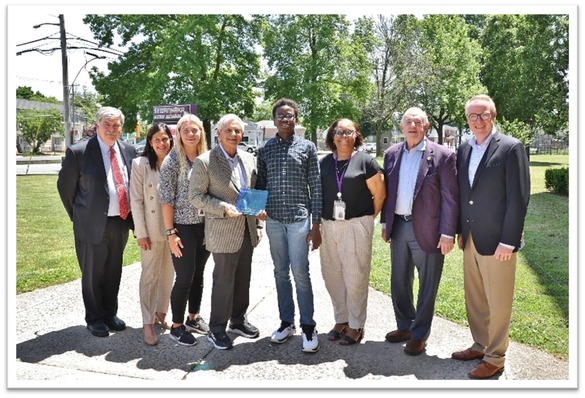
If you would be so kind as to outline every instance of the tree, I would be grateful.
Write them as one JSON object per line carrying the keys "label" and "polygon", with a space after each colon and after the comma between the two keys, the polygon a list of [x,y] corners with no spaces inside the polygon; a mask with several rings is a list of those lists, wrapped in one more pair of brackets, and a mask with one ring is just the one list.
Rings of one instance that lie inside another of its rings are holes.
{"label": "tree", "polygon": [[22,110],[17,113],[17,122],[18,128],[22,134],[22,138],[28,142],[31,146],[34,154],[40,153],[40,148],[53,134],[58,133],[63,135],[64,131],[62,120],[62,116],[59,110],[55,109],[47,109],[42,111],[36,110]]}
{"label": "tree", "polygon": [[427,15],[420,22],[420,49],[430,69],[418,77],[418,85],[414,87],[415,97],[429,116],[431,127],[437,131],[439,144],[443,144],[443,125],[449,125],[461,127],[465,125],[464,112],[464,106],[467,100],[472,96],[486,91],[480,80],[480,62],[481,48],[478,42],[469,37],[468,26],[461,15]]}
{"label": "tree", "polygon": [[568,127],[568,70],[569,50],[568,31],[569,23],[567,15],[553,15],[531,14],[529,15],[492,15],[487,18],[480,37],[484,52],[482,71],[482,81],[488,88],[489,92],[497,106],[498,116],[510,120],[517,120],[529,126],[532,135],[541,129],[549,134],[556,135]]}
{"label": "tree", "polygon": [[209,140],[211,122],[226,113],[236,113],[242,117],[251,116],[254,110],[254,89],[258,84],[257,79],[260,68],[259,55],[256,50],[259,39],[258,25],[254,18],[246,18],[241,15],[176,15],[90,15],[85,18],[96,38],[104,45],[112,45],[115,33],[120,34],[123,45],[130,44],[128,52],[109,65],[110,72],[107,76],[94,68],[91,74],[94,86],[103,97],[106,104],[122,108],[126,117],[126,126],[136,126],[139,117],[143,120],[152,120],[153,106],[163,104],[177,104],[196,103]]}
{"label": "tree", "polygon": [[24,99],[34,101],[46,102],[53,103],[61,103],[63,102],[58,100],[54,97],[47,97],[38,91],[34,92],[31,87],[27,86],[18,86],[16,92],[16,98],[20,99]]}
{"label": "tree", "polygon": [[374,32],[373,40],[367,47],[369,51],[369,62],[375,87],[365,111],[364,117],[367,121],[366,125],[370,125],[376,137],[376,147],[377,157],[382,155],[381,137],[384,131],[393,129],[393,119],[401,109],[412,106],[409,95],[419,74],[426,68],[423,64],[424,60],[420,55],[416,45],[418,41],[417,32],[414,26],[416,19],[413,15],[403,15],[396,17],[379,15],[374,19],[366,17],[358,19],[355,30]]}
{"label": "tree", "polygon": [[100,102],[101,102],[100,97],[97,93],[91,92],[84,87],[82,91],[75,92],[71,102],[72,110],[71,115],[79,122],[83,124],[84,130],[94,124],[95,120],[95,116]]}
{"label": "tree", "polygon": [[264,16],[263,34],[264,55],[267,65],[267,77],[264,83],[266,96],[273,100],[285,97],[295,100],[301,109],[301,122],[310,133],[310,139],[316,143],[317,129],[326,127],[335,119],[342,117],[352,118],[357,121],[361,114],[360,104],[365,104],[368,89],[358,82],[364,82],[364,68],[368,66],[355,61],[363,58],[362,53],[367,49],[351,47],[359,52],[351,56],[350,44],[349,23],[343,15],[289,15]]}

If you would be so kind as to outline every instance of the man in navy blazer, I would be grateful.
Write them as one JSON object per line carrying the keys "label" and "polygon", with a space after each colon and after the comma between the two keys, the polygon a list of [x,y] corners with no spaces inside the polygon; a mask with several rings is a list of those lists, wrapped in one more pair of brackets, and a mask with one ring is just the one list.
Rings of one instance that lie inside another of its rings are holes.
{"label": "man in navy blazer", "polygon": [[129,184],[132,160],[135,156],[134,147],[119,140],[124,122],[124,116],[120,110],[112,107],[102,107],[97,112],[97,134],[89,139],[75,144],[67,149],[58,178],[57,187],[63,204],[73,224],[76,252],[82,275],[82,291],[87,327],[94,336],[107,337],[110,330],[119,331],[125,329],[125,323],[117,317],[118,303],[117,299],[121,277],[123,252],[128,239],[129,229],[133,228],[132,215],[121,212],[110,154],[111,147],[115,150],[115,154],[121,173],[126,192],[126,198],[129,206]]}
{"label": "man in navy blazer", "polygon": [[458,245],[464,252],[464,287],[467,316],[474,344],[463,351],[453,352],[452,357],[459,360],[483,359],[468,375],[475,379],[486,379],[502,372],[504,368],[505,354],[509,341],[509,326],[511,318],[516,266],[516,253],[521,246],[522,234],[530,196],[530,179],[528,158],[523,144],[514,138],[501,134],[494,125],[497,113],[493,100],[487,94],[471,97],[465,107],[466,118],[474,136],[458,149],[457,164],[460,192],[461,210],[458,229]]}
{"label": "man in navy blazer", "polygon": [[[434,306],[442,271],[445,256],[454,246],[459,208],[459,197],[454,152],[427,139],[426,135],[429,125],[427,114],[417,107],[407,109],[402,118],[401,126],[406,142],[392,145],[384,154],[384,178],[387,185],[387,197],[381,214],[382,238],[391,243],[391,290],[397,329],[386,334],[386,340],[393,343],[407,341],[404,351],[410,355],[420,355],[425,349],[434,313]],[[419,290],[416,307],[413,302],[413,283],[415,266],[419,277]]]}

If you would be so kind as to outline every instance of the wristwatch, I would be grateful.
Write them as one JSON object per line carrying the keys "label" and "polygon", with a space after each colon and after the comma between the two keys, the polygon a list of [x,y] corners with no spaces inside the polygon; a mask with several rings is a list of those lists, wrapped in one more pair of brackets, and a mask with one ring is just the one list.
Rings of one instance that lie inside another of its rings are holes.
{"label": "wristwatch", "polygon": [[167,229],[165,232],[165,233],[167,237],[173,235],[177,234],[178,232],[179,231],[175,228],[170,228],[172,229]]}

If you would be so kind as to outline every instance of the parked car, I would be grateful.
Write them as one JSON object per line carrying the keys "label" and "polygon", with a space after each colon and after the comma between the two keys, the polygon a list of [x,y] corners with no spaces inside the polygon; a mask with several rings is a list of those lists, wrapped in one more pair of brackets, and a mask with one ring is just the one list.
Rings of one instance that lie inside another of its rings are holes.
{"label": "parked car", "polygon": [[372,142],[366,142],[364,145],[364,150],[369,153],[375,153],[376,151],[376,143]]}
{"label": "parked car", "polygon": [[244,150],[250,153],[257,154],[257,150],[255,146],[242,141],[238,144],[239,148]]}
{"label": "parked car", "polygon": [[137,156],[143,155],[142,154],[143,152],[146,144],[146,140],[142,140],[134,145],[135,151]]}

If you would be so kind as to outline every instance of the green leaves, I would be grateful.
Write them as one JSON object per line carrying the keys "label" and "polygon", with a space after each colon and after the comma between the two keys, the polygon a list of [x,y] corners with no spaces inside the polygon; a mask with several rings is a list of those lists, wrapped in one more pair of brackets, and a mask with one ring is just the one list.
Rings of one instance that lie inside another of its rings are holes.
{"label": "green leaves", "polygon": [[492,15],[487,18],[480,37],[483,48],[482,80],[487,87],[497,106],[499,117],[521,120],[530,127],[532,136],[539,128],[550,134],[555,134],[565,129],[568,125],[568,30],[569,24],[567,15],[527,15]]}
{"label": "green leaves", "polygon": [[28,142],[33,149],[33,153],[38,154],[43,143],[50,139],[53,134],[57,133],[62,135],[64,131],[61,113],[58,109],[48,109],[44,110],[22,110],[17,113],[17,125],[22,134],[22,138]]}
{"label": "green leaves", "polygon": [[100,40],[107,44],[114,33],[120,34],[126,43],[133,42],[126,54],[110,65],[110,72],[107,76],[96,73],[92,75],[96,89],[105,95],[104,101],[109,105],[122,107],[128,120],[127,125],[134,126],[139,115],[142,120],[152,120],[152,110],[154,105],[178,103],[196,103],[201,120],[216,120],[225,113],[237,113],[243,116],[252,114],[254,106],[254,89],[260,69],[260,62],[256,47],[259,41],[257,23],[254,19],[247,19],[240,15],[181,14],[177,15],[123,15],[89,16],[86,19]]}
{"label": "green leaves", "polygon": [[368,62],[355,62],[365,59],[366,47],[352,44],[352,40],[360,35],[349,36],[349,21],[342,15],[271,15],[263,17],[264,27],[262,41],[268,74],[264,82],[265,97],[275,100],[285,96],[296,101],[301,109],[301,122],[311,133],[311,139],[316,143],[316,130],[328,127],[333,120],[343,117],[359,120],[362,108],[367,98],[369,83],[368,78],[370,71]]}

